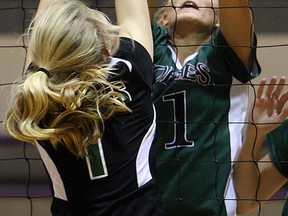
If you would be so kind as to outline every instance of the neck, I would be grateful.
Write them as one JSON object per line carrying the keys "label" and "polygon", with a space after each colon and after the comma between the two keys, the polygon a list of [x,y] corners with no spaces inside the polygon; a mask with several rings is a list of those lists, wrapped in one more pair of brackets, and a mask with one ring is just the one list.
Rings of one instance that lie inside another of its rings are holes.
{"label": "neck", "polygon": [[176,34],[172,35],[172,42],[177,48],[173,49],[177,52],[178,58],[182,65],[187,57],[194,54],[194,53],[198,52],[198,51],[203,44],[209,37],[209,36],[192,32],[185,34],[182,31],[181,34]]}

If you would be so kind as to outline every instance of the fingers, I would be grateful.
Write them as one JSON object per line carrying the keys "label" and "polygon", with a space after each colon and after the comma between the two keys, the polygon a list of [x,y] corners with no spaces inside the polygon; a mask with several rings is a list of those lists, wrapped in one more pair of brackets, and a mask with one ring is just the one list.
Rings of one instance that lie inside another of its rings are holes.
{"label": "fingers", "polygon": [[286,92],[281,96],[280,101],[285,104],[288,100],[288,90],[286,90]]}
{"label": "fingers", "polygon": [[284,86],[286,82],[286,78],[283,76],[282,76],[279,81],[277,86],[276,87],[276,88],[273,93],[273,96],[277,99],[278,99],[284,88]]}
{"label": "fingers", "polygon": [[[259,99],[263,99],[264,95],[267,98],[273,97],[278,100],[285,86],[286,80],[285,76],[282,76],[279,80],[278,85],[277,82],[277,78],[278,77],[274,76],[270,79],[270,83],[268,84],[265,83],[267,82],[266,78],[262,78],[260,82],[260,84],[257,91],[257,98]],[[281,97],[282,100],[285,104],[287,100],[287,94],[283,94]],[[265,93],[263,93],[264,91],[265,86],[267,86]]]}
{"label": "fingers", "polygon": [[257,90],[256,101],[253,111],[252,117],[253,117],[255,122],[264,122],[275,123],[279,124],[285,120],[288,116],[288,92],[286,84],[286,79],[284,76],[278,79],[274,75],[267,84],[266,78],[263,78],[260,82],[260,84]]}
{"label": "fingers", "polygon": [[265,84],[266,84],[266,78],[262,78],[260,82],[260,84],[257,90],[257,96],[255,96],[259,99],[263,98],[262,97],[263,92]]}
{"label": "fingers", "polygon": [[268,96],[268,98],[272,96],[272,93],[274,89],[275,85],[277,81],[277,77],[273,76],[270,80],[270,82],[267,87],[266,93],[265,94],[267,98]]}

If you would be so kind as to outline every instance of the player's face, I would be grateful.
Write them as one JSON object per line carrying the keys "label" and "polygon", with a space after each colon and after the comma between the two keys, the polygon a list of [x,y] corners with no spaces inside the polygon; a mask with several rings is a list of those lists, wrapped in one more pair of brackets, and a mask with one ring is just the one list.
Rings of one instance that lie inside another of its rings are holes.
{"label": "player's face", "polygon": [[198,31],[207,31],[211,32],[211,29],[215,24],[218,20],[217,12],[214,8],[218,8],[218,0],[169,0],[169,6],[173,6],[167,8],[166,12],[164,12],[163,17],[163,24],[168,28],[174,25],[176,21],[182,28],[183,24],[191,26]]}

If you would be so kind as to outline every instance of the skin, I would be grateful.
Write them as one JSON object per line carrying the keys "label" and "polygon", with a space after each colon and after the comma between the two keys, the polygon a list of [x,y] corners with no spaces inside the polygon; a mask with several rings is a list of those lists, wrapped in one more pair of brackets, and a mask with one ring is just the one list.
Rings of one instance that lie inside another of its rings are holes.
{"label": "skin", "polygon": [[[212,4],[214,7],[218,7],[218,1],[212,1],[208,0],[202,1],[192,1],[196,8],[190,7],[186,7],[182,4],[186,1],[175,0],[168,5],[171,7],[167,8],[167,12],[163,14],[162,21],[163,19],[163,25],[172,33],[174,28],[176,27],[175,33],[175,37],[181,39],[179,38],[184,38],[194,32],[194,34],[199,34],[200,41],[206,40],[210,36],[214,29],[214,25],[218,24],[218,17],[216,21],[214,17],[216,11],[212,9]],[[177,17],[177,22],[175,18],[175,17]]]}
{"label": "skin", "polygon": [[[281,174],[271,161],[269,154],[260,159],[260,152],[264,142],[266,135],[278,126],[288,117],[288,108],[284,108],[286,103],[288,100],[288,90],[284,92],[284,85],[286,82],[286,77],[281,77],[277,85],[277,77],[272,77],[265,91],[264,86],[266,83],[266,78],[262,79],[256,95],[255,105],[251,111],[248,121],[256,123],[247,125],[246,133],[242,148],[234,166],[234,178],[235,188],[238,200],[237,205],[237,214],[245,214],[250,212],[259,207],[259,202],[254,199],[264,200],[268,199],[286,183],[288,179]],[[262,124],[264,123],[280,123],[278,124]]]}
{"label": "skin", "polygon": [[[193,3],[198,7],[194,8],[190,8],[180,7],[187,1],[183,0],[173,0],[172,3],[174,5],[175,9],[167,7],[164,11],[161,18],[162,23],[173,37],[174,42],[177,46],[188,44],[197,45],[193,46],[178,47],[179,58],[182,63],[189,56],[197,52],[201,46],[214,32],[214,28],[218,26],[221,23],[220,27],[222,34],[244,64],[248,70],[251,65],[251,56],[252,52],[251,45],[253,42],[254,27],[253,26],[252,13],[249,7],[249,0],[193,0]],[[153,17],[153,8],[155,4],[155,0],[148,0],[150,8],[150,13]],[[175,31],[173,27],[176,21],[177,20]],[[177,13],[177,18],[176,20],[175,12]],[[171,5],[171,0],[168,6]]]}

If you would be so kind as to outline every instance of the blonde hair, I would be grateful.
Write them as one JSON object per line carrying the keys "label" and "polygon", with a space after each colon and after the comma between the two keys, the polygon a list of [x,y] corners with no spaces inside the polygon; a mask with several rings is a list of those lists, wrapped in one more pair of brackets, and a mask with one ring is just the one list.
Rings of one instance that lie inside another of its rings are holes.
{"label": "blonde hair", "polygon": [[[104,130],[104,121],[117,112],[131,111],[125,104],[125,100],[129,97],[129,93],[125,91],[125,84],[120,81],[108,82],[113,75],[113,71],[107,66],[108,58],[105,54],[109,50],[110,54],[116,52],[119,46],[119,27],[112,24],[103,13],[90,9],[82,3],[76,0],[62,0],[54,3],[42,14],[34,27],[30,26],[28,32],[32,32],[29,46],[32,63],[35,67],[34,69],[28,68],[27,74],[23,76],[22,80],[14,85],[10,107],[7,113],[4,125],[8,132],[17,139],[32,143],[36,140],[50,140],[51,144],[56,148],[59,143],[63,144],[75,155],[82,157],[86,155],[86,147],[100,138]],[[50,74],[45,74],[40,68],[45,68]]]}

